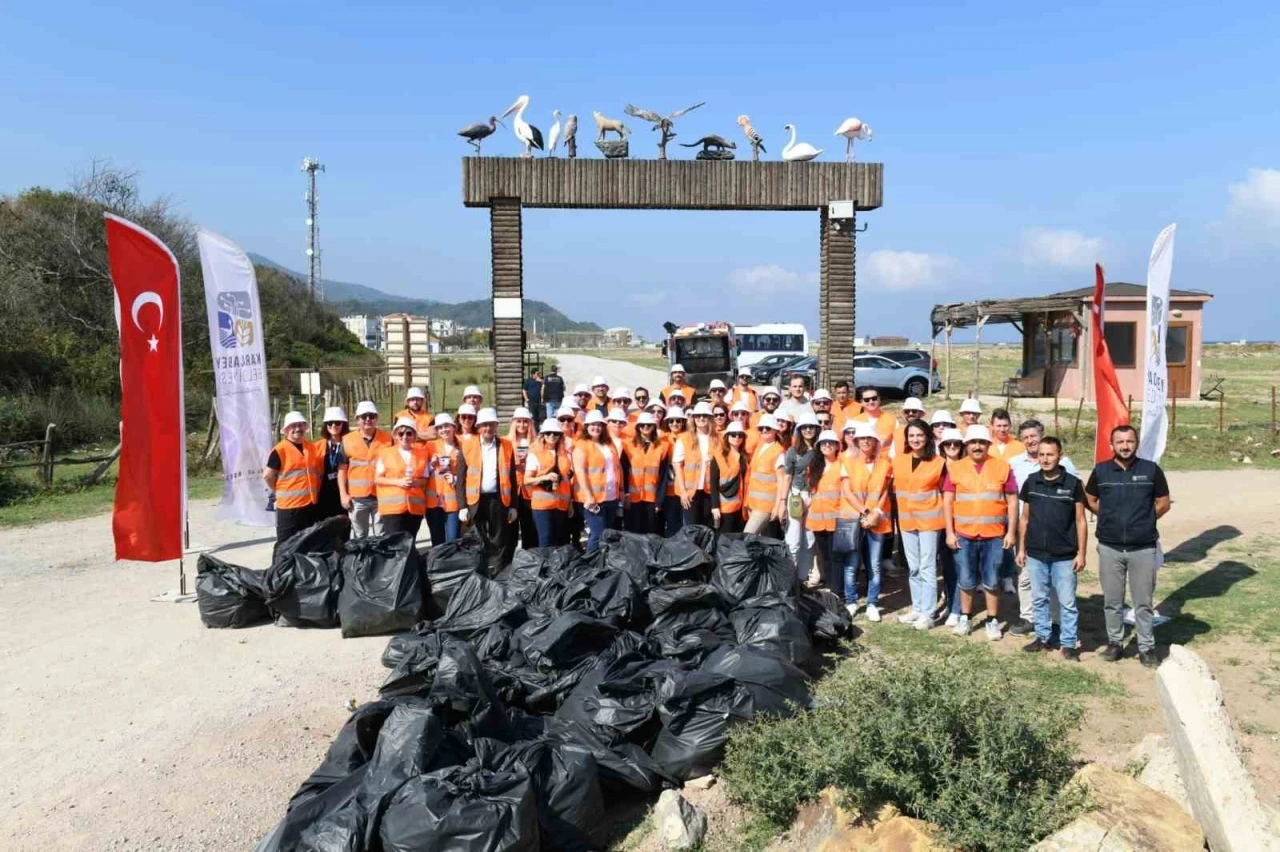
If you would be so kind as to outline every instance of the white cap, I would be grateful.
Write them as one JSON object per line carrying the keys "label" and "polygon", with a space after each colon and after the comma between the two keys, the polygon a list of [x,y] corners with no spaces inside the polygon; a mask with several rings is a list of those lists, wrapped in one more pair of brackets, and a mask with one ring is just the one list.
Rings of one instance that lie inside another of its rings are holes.
{"label": "white cap", "polygon": [[905,400],[902,406],[902,410],[914,410],[923,412],[926,409],[920,399],[912,397]]}
{"label": "white cap", "polygon": [[668,396],[668,398],[674,397],[678,397],[682,399],[682,400],[686,398],[683,390],[677,387],[672,387]]}
{"label": "white cap", "polygon": [[723,433],[724,435],[736,434],[740,434],[744,435],[747,434],[747,430],[740,422],[734,421],[727,426]]}
{"label": "white cap", "polygon": [[753,375],[749,366],[744,366],[740,367],[737,374],[740,376],[744,375],[749,376]]}
{"label": "white cap", "polygon": [[379,411],[375,402],[365,400],[358,403],[356,411],[356,416],[359,417],[368,414],[378,415]]}
{"label": "white cap", "polygon": [[834,431],[830,430],[824,430],[819,435],[817,441],[818,445],[824,442],[831,442],[839,444],[840,440]]}
{"label": "white cap", "polygon": [[557,411],[556,418],[558,420],[564,417],[576,418],[576,407],[565,402]]}
{"label": "white cap", "polygon": [[591,389],[585,384],[579,383],[574,386],[573,395],[582,394],[591,395]]}
{"label": "white cap", "polygon": [[512,419],[524,419],[533,420],[533,413],[527,408],[523,407],[517,407],[512,414]]}
{"label": "white cap", "polygon": [[285,416],[282,422],[281,429],[282,432],[291,426],[297,424],[301,424],[309,427],[309,422],[307,418],[298,411],[290,411]]}
{"label": "white cap", "polygon": [[563,434],[563,431],[558,421],[553,418],[548,418],[543,421],[539,430],[540,434],[546,434],[550,433],[559,434]]}
{"label": "white cap", "polygon": [[495,409],[490,407],[480,409],[477,415],[477,420],[475,425],[477,426],[489,423],[498,424],[498,417]]}
{"label": "white cap", "polygon": [[596,375],[591,382],[591,387],[603,386],[607,388],[609,386],[607,380],[601,375]]}
{"label": "white cap", "polygon": [[795,417],[794,421],[797,428],[808,426],[820,426],[814,413],[806,409],[802,411]]}
{"label": "white cap", "polygon": [[671,366],[668,373],[682,372],[680,373],[686,372],[684,366],[678,363]]}
{"label": "white cap", "polygon": [[967,398],[962,403],[959,410],[962,413],[975,413],[980,414],[982,410],[981,406],[978,400],[974,398]]}
{"label": "white cap", "polygon": [[406,401],[416,398],[423,399],[425,400],[425,395],[421,389],[417,387],[410,387],[406,393],[405,397]]}
{"label": "white cap", "polygon": [[416,433],[417,430],[415,422],[411,419],[406,417],[401,417],[396,422],[392,430],[393,433],[403,428],[408,428]]}
{"label": "white cap", "polygon": [[475,385],[468,385],[464,390],[462,394],[463,399],[469,396],[477,396],[483,398],[483,394],[480,388]]}
{"label": "white cap", "polygon": [[775,430],[777,429],[777,422],[776,418],[773,414],[765,413],[760,417],[756,427],[758,429],[762,429],[767,428]]}
{"label": "white cap", "polygon": [[721,379],[715,379],[710,382],[709,389],[718,389],[727,390],[727,387]]}
{"label": "white cap", "polygon": [[930,424],[935,425],[945,423],[955,424],[955,419],[949,411],[945,410],[936,410],[930,419]]}
{"label": "white cap", "polygon": [[584,423],[587,426],[598,423],[602,424],[606,422],[605,415],[598,410],[592,410],[586,415]]}
{"label": "white cap", "polygon": [[615,407],[609,410],[607,418],[610,421],[627,423],[628,419],[627,415],[621,408]]}
{"label": "white cap", "polygon": [[880,436],[874,424],[866,421],[861,421],[857,426],[854,437],[857,439],[868,438],[873,438],[880,442]]}
{"label": "white cap", "polygon": [[976,441],[984,441],[990,443],[991,439],[990,432],[986,426],[979,424],[975,424],[968,427],[964,434],[964,439],[965,443]]}
{"label": "white cap", "polygon": [[780,391],[773,387],[768,387],[761,396],[761,400],[762,399],[772,396],[779,397],[777,398],[781,399],[781,395]]}
{"label": "white cap", "polygon": [[939,444],[945,443],[951,441],[963,443],[964,437],[958,429],[953,427],[944,429],[939,440]]}
{"label": "white cap", "polygon": [[469,403],[462,403],[457,410],[457,415],[460,417],[466,415],[477,416],[477,411],[475,406]]}
{"label": "white cap", "polygon": [[779,409],[774,415],[774,417],[777,422],[787,421],[795,425],[796,419],[792,413],[788,411]]}
{"label": "white cap", "polygon": [[635,423],[636,426],[649,425],[657,425],[657,421],[652,414],[647,411],[639,414]]}
{"label": "white cap", "polygon": [[685,414],[682,408],[678,406],[671,406],[666,409],[664,420],[685,420],[686,418]]}
{"label": "white cap", "polygon": [[815,402],[821,400],[831,401],[833,398],[830,392],[824,388],[820,388],[812,394],[811,400]]}
{"label": "white cap", "polygon": [[752,410],[745,400],[741,399],[737,399],[731,408],[731,412],[743,411],[748,412]]}
{"label": "white cap", "polygon": [[703,401],[696,404],[692,410],[692,416],[713,416],[714,413],[710,403]]}
{"label": "white cap", "polygon": [[346,423],[349,422],[345,411],[340,406],[330,406],[325,409],[321,423],[340,422]]}
{"label": "white cap", "polygon": [[434,425],[437,427],[448,425],[456,425],[451,415],[446,412],[442,412],[434,417]]}
{"label": "white cap", "polygon": [[659,410],[659,413],[665,413],[666,407],[662,401],[657,399],[652,399],[646,408],[646,411],[651,411],[655,408]]}
{"label": "white cap", "polygon": [[609,395],[610,399],[631,399],[632,396],[628,388],[624,386],[611,390]]}

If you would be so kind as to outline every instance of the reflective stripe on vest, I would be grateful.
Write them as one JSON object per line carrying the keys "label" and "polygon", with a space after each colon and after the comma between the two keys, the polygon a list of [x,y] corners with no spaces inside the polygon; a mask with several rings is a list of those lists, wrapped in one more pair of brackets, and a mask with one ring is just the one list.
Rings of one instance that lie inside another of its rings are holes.
{"label": "reflective stripe on vest", "polygon": [[660,441],[653,441],[647,448],[630,442],[626,447],[630,463],[630,474],[628,482],[628,494],[631,502],[639,502],[656,503],[658,498],[657,489],[663,463],[668,450],[667,445]]}
{"label": "reflective stripe on vest", "polygon": [[[376,486],[376,490],[379,515],[394,515],[407,513],[422,516],[427,508],[424,490],[420,485],[405,489],[401,486],[380,484]],[[415,448],[412,452],[409,466],[405,461],[398,448],[393,446],[379,450],[378,459],[382,464],[384,478],[399,479],[409,476],[415,479],[424,478],[429,458],[427,454]]]}
{"label": "reflective stripe on vest", "polygon": [[[483,469],[483,449],[482,440],[476,435],[464,445],[463,450],[468,466],[465,488],[468,506],[479,502],[481,493]],[[504,507],[510,507],[512,498],[510,482],[514,455],[510,442],[502,438],[495,437],[498,451],[498,465],[497,474],[499,494]]]}
{"label": "reflective stripe on vest", "polygon": [[715,458],[720,482],[723,483],[738,480],[738,488],[733,497],[727,497],[720,493],[720,509],[723,514],[730,514],[740,512],[744,501],[744,489],[746,476],[741,476],[748,471],[739,454],[738,459],[731,465],[727,455],[716,455]]}
{"label": "reflective stripe on vest", "polygon": [[392,436],[382,430],[376,430],[370,442],[366,444],[362,435],[357,432],[351,432],[344,436],[343,441],[344,452],[348,460],[348,491],[352,498],[367,498],[373,496],[375,492],[374,482],[377,456],[382,448],[393,446]]}
{"label": "reflective stripe on vest", "polygon": [[746,486],[747,492],[747,508],[752,511],[772,512],[777,502],[777,483],[776,466],[777,458],[782,451],[781,445],[775,441],[759,445],[749,464]]}
{"label": "reflective stripe on vest", "polygon": [[601,444],[590,440],[584,440],[575,445],[575,453],[581,450],[583,458],[582,466],[586,475],[586,482],[580,481],[575,472],[573,492],[574,499],[580,503],[597,502],[604,502],[607,496],[606,453],[612,457],[615,474],[615,488],[621,493],[621,466],[612,443]]}
{"label": "reflective stripe on vest", "polygon": [[274,449],[279,458],[281,467],[277,475],[275,494],[277,509],[289,510],[305,508],[317,503],[324,466],[323,440],[318,442],[304,441],[301,448],[286,439],[275,445]]}
{"label": "reflective stripe on vest", "polygon": [[[843,459],[849,479],[850,489],[856,499],[860,501],[865,508],[880,511],[881,520],[873,527],[869,528],[872,533],[882,534],[892,531],[892,520],[887,492],[893,469],[887,458],[878,455],[871,470],[867,470],[865,460],[860,453],[856,455],[845,455]],[[856,517],[852,505],[842,500],[843,517],[850,519]]]}
{"label": "reflective stripe on vest", "polygon": [[533,485],[525,486],[531,509],[535,511],[557,510],[567,511],[571,503],[570,465],[567,456],[556,449],[545,449],[540,447],[529,451],[536,464],[536,472],[533,476],[541,476],[554,469],[561,475],[559,480],[553,487],[546,482]]}
{"label": "reflective stripe on vest", "polygon": [[1007,532],[1008,510],[1004,489],[1010,470],[1007,462],[991,456],[984,460],[982,470],[978,471],[973,461],[967,457],[949,465],[950,478],[955,488],[953,508],[956,531],[968,536],[987,539],[1003,537]]}
{"label": "reflective stripe on vest", "polygon": [[811,491],[811,498],[805,522],[806,529],[813,531],[834,531],[841,512],[842,494],[840,484],[843,464],[838,457],[834,463],[828,461],[815,490]]}
{"label": "reflective stripe on vest", "polygon": [[432,446],[434,450],[432,472],[427,493],[427,508],[441,508],[448,513],[458,512],[461,507],[458,495],[458,484],[456,480],[452,484],[443,479],[446,472],[456,477],[458,469],[456,459],[461,451],[459,447],[447,443],[442,439],[436,439]]}
{"label": "reflective stripe on vest", "polygon": [[945,519],[940,490],[946,462],[940,457],[922,462],[912,470],[912,456],[907,454],[896,457],[893,462],[894,480],[894,490],[896,495],[900,529],[907,532],[939,531],[945,528]]}

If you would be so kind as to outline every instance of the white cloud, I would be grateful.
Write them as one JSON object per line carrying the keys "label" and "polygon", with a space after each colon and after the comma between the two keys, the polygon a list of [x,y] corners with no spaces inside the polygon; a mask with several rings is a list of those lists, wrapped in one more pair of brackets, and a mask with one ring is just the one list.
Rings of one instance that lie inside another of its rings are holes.
{"label": "white cloud", "polygon": [[1271,228],[1280,228],[1280,169],[1258,169],[1249,169],[1247,177],[1243,182],[1230,184],[1228,188],[1230,199],[1227,212],[1230,218],[1240,223]]}
{"label": "white cloud", "polygon": [[665,291],[633,291],[626,296],[626,304],[633,307],[651,307],[659,305],[671,298],[671,294]]}
{"label": "white cloud", "polygon": [[1101,260],[1102,238],[1088,237],[1078,231],[1034,228],[1024,230],[1022,237],[1022,257],[1025,264],[1032,265],[1047,265],[1070,269],[1088,268]]}
{"label": "white cloud", "polygon": [[768,296],[811,291],[817,285],[819,278],[816,272],[801,273],[775,264],[764,264],[750,267],[733,269],[728,276],[729,283],[735,287],[754,295]]}
{"label": "white cloud", "polygon": [[940,279],[954,268],[955,264],[951,258],[919,252],[890,250],[885,249],[859,255],[860,284],[864,282],[875,288],[897,291],[927,288],[940,283]]}

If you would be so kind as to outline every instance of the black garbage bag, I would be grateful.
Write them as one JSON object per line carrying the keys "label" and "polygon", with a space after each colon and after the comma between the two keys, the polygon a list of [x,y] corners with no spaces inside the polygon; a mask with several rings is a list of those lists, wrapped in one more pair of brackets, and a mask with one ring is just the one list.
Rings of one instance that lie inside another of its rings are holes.
{"label": "black garbage bag", "polygon": [[599,566],[618,572],[625,572],[644,587],[648,585],[647,567],[657,549],[665,539],[661,536],[613,530],[607,530],[602,533],[598,550]]}
{"label": "black garbage bag", "polygon": [[[634,631],[619,630],[604,650],[597,653],[574,654],[557,669],[543,659],[545,668],[540,670],[527,665],[515,672],[526,688],[525,706],[532,711],[553,714],[586,674],[607,664],[619,655],[642,649],[644,645],[643,637]],[[583,633],[584,641],[594,642],[604,638],[588,629]]]}
{"label": "black garbage bag", "polygon": [[649,592],[648,602],[655,619],[646,632],[646,640],[653,654],[697,663],[707,652],[722,644],[736,641],[733,628],[725,613],[724,601],[712,586],[703,583],[684,586],[655,588]]}
{"label": "black garbage bag", "polygon": [[513,714],[512,723],[523,739],[550,738],[568,747],[591,755],[597,764],[601,786],[608,802],[614,797],[630,797],[638,793],[651,795],[678,784],[677,779],[657,764],[643,748],[633,743],[611,744],[586,725],[573,720],[544,716],[523,716],[521,721],[517,721]]}
{"label": "black garbage bag", "polygon": [[423,641],[423,637],[435,632],[432,622],[424,621],[413,626],[408,632],[395,635],[390,638],[381,658],[382,665],[389,669],[395,669],[406,654],[416,645]]}
{"label": "black garbage bag", "polygon": [[478,531],[473,528],[457,539],[431,547],[426,553],[424,570],[429,591],[427,603],[427,618],[440,618],[446,612],[449,600],[454,592],[470,574],[478,572],[487,576],[484,543]]}
{"label": "black garbage bag", "polygon": [[606,821],[604,799],[600,784],[597,762],[588,750],[569,746],[550,737],[516,743],[497,756],[496,762],[502,770],[523,766],[532,781],[538,808],[541,849],[580,852],[605,848]]}
{"label": "black garbage bag", "polygon": [[654,661],[643,651],[633,651],[618,656],[607,665],[597,666],[590,670],[566,698],[556,714],[558,718],[571,720],[582,723],[611,745],[626,741],[645,746],[651,742],[658,729],[657,709],[659,684],[663,679],[679,675],[682,671],[680,664],[674,661]]}
{"label": "black garbage bag", "polygon": [[615,570],[605,567],[580,572],[565,584],[555,602],[555,608],[561,612],[580,612],[593,618],[606,620],[620,627],[643,629],[651,620],[644,586],[637,582],[630,573]]}
{"label": "black garbage bag", "polygon": [[399,704],[399,700],[378,700],[359,706],[350,716],[331,744],[324,760],[300,786],[291,798],[287,809],[291,812],[299,805],[321,794],[367,763],[373,754],[381,728],[395,707]]}
{"label": "black garbage bag", "polygon": [[406,532],[384,536],[355,539],[349,542],[341,559],[343,583],[338,602],[343,637],[385,634],[407,629],[415,625],[424,616],[424,594],[421,562],[412,534]]}
{"label": "black garbage bag", "polygon": [[569,544],[560,547],[517,550],[513,558],[512,563],[494,579],[512,591],[523,601],[527,603],[533,600],[545,578],[557,574],[567,565],[579,556],[578,550]]}
{"label": "black garbage bag", "polygon": [[277,623],[283,626],[326,628],[338,627],[338,597],[343,584],[338,553],[315,554],[307,553],[293,553],[275,560],[266,575],[267,603],[277,617]]}
{"label": "black garbage bag", "polygon": [[701,671],[730,677],[739,689],[747,692],[751,699],[750,711],[753,716],[766,715],[789,717],[798,711],[812,708],[808,677],[798,668],[783,658],[761,649],[741,646],[724,645],[711,652],[699,667]]}
{"label": "black garbage bag", "polygon": [[473,573],[466,576],[450,597],[445,614],[433,624],[436,629],[466,639],[487,632],[490,627],[506,620],[517,625],[524,620],[525,604],[516,593],[503,584],[478,573]]}
{"label": "black garbage bag", "polygon": [[855,635],[851,619],[840,597],[825,588],[815,590],[801,588],[796,597],[797,613],[804,623],[812,638],[816,641],[832,644]]}
{"label": "black garbage bag", "polygon": [[730,676],[704,671],[693,671],[672,680],[660,690],[662,697],[658,712],[662,727],[650,752],[652,757],[664,770],[682,781],[708,774],[721,762],[730,727],[753,717],[753,697],[747,689],[738,687]]}
{"label": "black garbage bag", "polygon": [[517,642],[522,653],[530,665],[542,671],[556,671],[569,668],[585,658],[595,658],[611,646],[620,629],[608,621],[579,612],[566,612],[554,617],[543,617],[530,620],[517,631]]}
{"label": "black garbage bag", "polygon": [[795,592],[795,564],[784,542],[756,535],[722,537],[717,546],[717,563],[710,581],[732,607],[747,599],[774,593],[791,597]]}
{"label": "black garbage bag", "polygon": [[207,554],[201,554],[197,562],[197,579],[196,584],[197,600],[202,623],[208,628],[244,628],[271,621],[271,613],[266,603],[265,572],[228,563]]}
{"label": "black garbage bag", "polygon": [[445,635],[440,637],[440,652],[433,681],[426,697],[429,704],[437,709],[448,727],[464,726],[469,736],[488,737],[510,743],[514,740],[514,733],[505,715],[505,708],[474,650],[468,643],[455,637]]}
{"label": "black garbage bag", "polygon": [[351,525],[349,517],[344,514],[328,517],[296,533],[278,545],[273,554],[273,563],[296,553],[324,554],[341,552],[350,538]]}
{"label": "black garbage bag", "polygon": [[[695,535],[680,535],[670,539],[662,540],[651,557],[647,567],[651,578],[658,584],[667,585],[690,583],[704,583],[709,579],[714,563],[712,558],[698,541]],[[695,527],[694,530],[709,530],[704,527]]]}
{"label": "black garbage bag", "polygon": [[804,671],[812,672],[819,662],[807,630],[797,614],[794,599],[775,592],[743,600],[729,615],[738,645],[756,648],[787,660]]}
{"label": "black garbage bag", "polygon": [[285,817],[255,848],[255,852],[314,852],[321,849],[327,852],[360,852],[364,847],[359,838],[365,824],[356,801],[356,795],[363,780],[367,767],[362,765],[311,797],[292,803]]}
{"label": "black garbage bag", "polygon": [[[424,695],[429,691],[434,681],[441,651],[439,634],[433,630],[423,633],[409,633],[395,638],[401,640],[397,664],[380,688],[379,693],[382,697]],[[384,651],[383,660],[386,661],[387,652]]]}
{"label": "black garbage bag", "polygon": [[709,556],[714,557],[715,551],[715,544],[717,535],[714,529],[703,525],[691,524],[682,527],[676,536],[692,541]]}
{"label": "black garbage bag", "polygon": [[538,810],[533,783],[523,765],[517,764],[508,770],[489,770],[473,762],[461,767],[450,767],[410,778],[389,797],[380,819],[378,835],[383,852],[536,852],[539,848]]}

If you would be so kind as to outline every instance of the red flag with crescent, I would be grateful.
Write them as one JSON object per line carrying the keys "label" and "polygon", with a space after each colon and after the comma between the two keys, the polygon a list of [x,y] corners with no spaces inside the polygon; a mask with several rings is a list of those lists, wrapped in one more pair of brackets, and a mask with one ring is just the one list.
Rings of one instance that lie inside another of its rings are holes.
{"label": "red flag with crescent", "polygon": [[1113,457],[1110,442],[1111,431],[1117,426],[1129,423],[1128,407],[1124,399],[1104,335],[1104,307],[1105,289],[1103,268],[1095,263],[1096,277],[1091,310],[1091,329],[1097,414],[1097,427],[1095,439],[1095,465]]}
{"label": "red flag with crescent", "polygon": [[116,558],[152,562],[176,559],[182,556],[186,503],[186,469],[179,269],[175,257],[161,241],[138,225],[105,213],[108,257],[115,298],[115,314],[120,337],[121,417],[121,448],[113,517]]}

